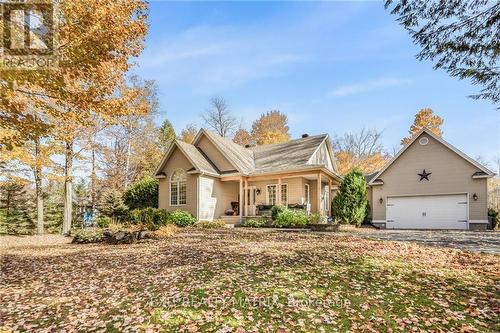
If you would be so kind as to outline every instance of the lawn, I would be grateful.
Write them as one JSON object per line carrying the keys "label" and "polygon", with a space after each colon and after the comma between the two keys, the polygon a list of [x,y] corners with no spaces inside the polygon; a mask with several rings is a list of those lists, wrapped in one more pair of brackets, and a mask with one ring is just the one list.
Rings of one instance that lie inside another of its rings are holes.
{"label": "lawn", "polygon": [[443,331],[494,332],[499,330],[500,266],[498,255],[474,254],[451,249],[432,248],[418,245],[362,239],[348,234],[313,234],[234,229],[210,230],[186,229],[166,240],[149,241],[132,245],[82,245],[66,244],[2,247],[0,297],[0,330],[8,331],[100,331],[231,332],[366,331],[439,332]]}

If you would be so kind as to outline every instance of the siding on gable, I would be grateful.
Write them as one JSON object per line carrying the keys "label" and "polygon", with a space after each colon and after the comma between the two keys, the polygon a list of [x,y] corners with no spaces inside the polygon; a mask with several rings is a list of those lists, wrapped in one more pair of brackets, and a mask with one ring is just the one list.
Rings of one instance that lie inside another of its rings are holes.
{"label": "siding on gable", "polygon": [[[469,220],[487,220],[487,193],[486,179],[473,179],[471,175],[480,170],[438,141],[424,133],[420,136],[426,136],[429,140],[428,144],[424,146],[420,145],[418,139],[396,160],[379,178],[383,180],[384,185],[373,186],[371,195],[373,220],[386,220],[386,206],[387,196],[440,194],[463,193],[469,193]],[[425,180],[420,181],[418,174],[425,170],[432,173],[429,177],[429,181]],[[479,198],[476,202],[472,197],[475,192]],[[383,198],[383,203],[379,204],[379,198]]]}
{"label": "siding on gable", "polygon": [[215,165],[221,172],[235,170],[235,167],[230,163],[213,143],[204,135],[200,140],[197,145],[203,152]]}
{"label": "siding on gable", "polygon": [[319,148],[314,154],[311,158],[310,163],[311,164],[322,165],[326,165],[327,169],[334,171],[332,163],[332,158],[328,149],[327,146],[326,142],[323,142]]}
{"label": "siding on gable", "polygon": [[178,209],[188,211],[196,217],[197,215],[197,183],[198,175],[187,174],[186,195],[186,205],[178,206],[170,206],[170,177],[175,170],[180,169],[187,171],[193,167],[189,161],[177,147],[176,147],[170,157],[165,166],[161,171],[166,173],[166,178],[161,178],[159,181],[159,208],[171,211]]}

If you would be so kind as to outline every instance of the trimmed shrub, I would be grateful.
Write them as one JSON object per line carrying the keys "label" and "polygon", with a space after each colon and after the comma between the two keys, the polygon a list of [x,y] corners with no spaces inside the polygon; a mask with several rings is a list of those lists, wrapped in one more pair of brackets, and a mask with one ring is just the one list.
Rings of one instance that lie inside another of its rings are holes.
{"label": "trimmed shrub", "polygon": [[102,242],[104,239],[104,232],[102,228],[84,228],[82,229],[78,229],[74,231],[74,237],[73,242],[78,243],[93,243]]}
{"label": "trimmed shrub", "polygon": [[276,220],[276,219],[280,213],[287,209],[287,207],[280,205],[276,205],[271,207],[271,216],[273,221]]}
{"label": "trimmed shrub", "polygon": [[158,207],[158,196],[159,184],[158,180],[152,177],[148,176],[143,178],[137,182],[133,184],[124,192],[123,197],[124,203],[131,209],[135,209],[151,207],[156,208]]}
{"label": "trimmed shrub", "polygon": [[295,227],[306,226],[308,223],[308,218],[303,211],[299,210],[286,209],[279,213],[276,219],[273,223],[274,226],[279,227]]}
{"label": "trimmed shrub", "polygon": [[332,209],[334,214],[334,218],[341,223],[348,224],[354,224],[358,226],[363,222],[367,212],[366,182],[362,172],[359,169],[355,168],[346,175],[340,187],[339,193],[335,197],[332,204]]}
{"label": "trimmed shrub", "polygon": [[493,208],[489,208],[488,211],[488,215],[492,222],[492,230],[496,230],[499,225],[500,220],[500,216],[498,211],[497,211]]}
{"label": "trimmed shrub", "polygon": [[209,229],[213,229],[224,228],[225,226],[225,222],[221,220],[214,220],[212,221],[199,221],[194,224],[194,227],[198,228]]}
{"label": "trimmed shrub", "polygon": [[246,219],[244,223],[241,225],[244,227],[254,228],[258,228],[262,227],[266,225],[268,221],[264,218],[252,218],[250,219]]}
{"label": "trimmed shrub", "polygon": [[162,209],[149,207],[142,209],[135,209],[129,212],[129,220],[131,224],[140,225],[146,225],[147,229],[152,231],[157,230],[161,227],[171,223],[169,219],[169,213]]}
{"label": "trimmed shrub", "polygon": [[172,224],[174,224],[179,227],[187,227],[193,225],[196,221],[195,217],[190,213],[185,211],[180,210],[176,210],[168,214],[168,222]]}

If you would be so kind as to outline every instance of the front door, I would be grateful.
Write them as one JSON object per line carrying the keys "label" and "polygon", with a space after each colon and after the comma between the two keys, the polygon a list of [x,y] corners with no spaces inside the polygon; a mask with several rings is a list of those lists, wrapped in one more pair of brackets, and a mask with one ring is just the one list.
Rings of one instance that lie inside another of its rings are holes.
{"label": "front door", "polygon": [[255,206],[256,200],[256,187],[254,186],[249,186],[246,195],[247,211],[249,216],[255,216],[256,214],[256,204]]}

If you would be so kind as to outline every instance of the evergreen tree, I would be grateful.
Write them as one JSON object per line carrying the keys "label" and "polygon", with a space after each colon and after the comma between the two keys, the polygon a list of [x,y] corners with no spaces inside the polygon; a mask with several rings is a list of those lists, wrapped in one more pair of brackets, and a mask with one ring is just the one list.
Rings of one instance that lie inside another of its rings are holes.
{"label": "evergreen tree", "polygon": [[122,198],[119,192],[113,190],[104,194],[103,197],[100,208],[100,212],[105,216],[111,217],[115,223],[121,220],[127,212],[127,207],[123,202]]}
{"label": "evergreen tree", "polygon": [[130,209],[142,208],[151,207],[158,208],[158,196],[159,184],[158,180],[150,176],[149,177],[145,177],[139,181],[133,184],[124,192],[123,197],[124,202],[128,207]]}
{"label": "evergreen tree", "polygon": [[28,195],[24,184],[10,182],[0,185],[0,233],[9,234],[23,234],[21,235],[33,234],[35,229],[35,224],[33,218],[30,214],[30,211],[33,212],[33,208],[29,202],[33,202]]}
{"label": "evergreen tree", "polygon": [[334,218],[341,223],[348,224],[354,224],[358,226],[362,223],[366,216],[368,204],[366,194],[366,187],[367,187],[365,179],[360,169],[355,168],[346,175],[340,187],[339,193],[335,197],[333,201],[332,207]]}

